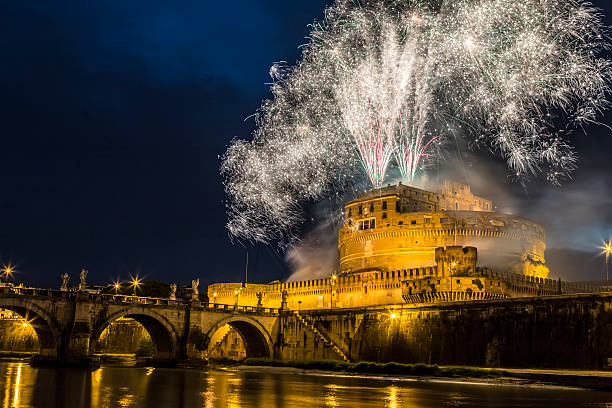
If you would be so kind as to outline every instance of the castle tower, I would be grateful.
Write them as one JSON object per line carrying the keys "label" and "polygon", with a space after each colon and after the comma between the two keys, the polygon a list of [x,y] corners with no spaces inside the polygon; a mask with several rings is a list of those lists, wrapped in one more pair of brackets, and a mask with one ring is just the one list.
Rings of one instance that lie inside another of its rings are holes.
{"label": "castle tower", "polygon": [[433,267],[436,263],[436,248],[453,246],[478,248],[480,266],[540,278],[547,278],[548,268],[545,263],[545,231],[541,225],[523,217],[495,212],[491,201],[472,194],[469,186],[446,182],[437,193],[399,184],[374,189],[364,192],[356,199],[345,204],[345,222],[339,232],[338,243],[340,258],[339,273],[348,274],[371,270],[378,270],[391,273],[416,268]]}
{"label": "castle tower", "polygon": [[476,274],[477,252],[477,248],[473,247],[449,246],[447,247],[438,247],[435,251],[435,259],[437,266],[438,276],[448,277],[453,276],[468,276]]}

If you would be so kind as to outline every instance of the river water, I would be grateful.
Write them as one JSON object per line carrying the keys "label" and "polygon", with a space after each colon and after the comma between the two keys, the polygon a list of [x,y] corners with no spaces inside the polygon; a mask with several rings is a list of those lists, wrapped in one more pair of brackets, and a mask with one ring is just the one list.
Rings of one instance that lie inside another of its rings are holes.
{"label": "river water", "polygon": [[228,407],[269,407],[273,408],[316,407],[387,407],[391,408],[458,407],[551,407],[558,408],[573,407],[612,407],[612,393],[557,387],[451,383],[445,382],[423,382],[329,375],[307,375],[266,370],[258,371],[240,371],[119,367],[108,366],[92,371],[78,369],[32,368],[24,361],[0,361],[0,407],[67,407],[151,407],[160,408],[201,407],[205,408]]}

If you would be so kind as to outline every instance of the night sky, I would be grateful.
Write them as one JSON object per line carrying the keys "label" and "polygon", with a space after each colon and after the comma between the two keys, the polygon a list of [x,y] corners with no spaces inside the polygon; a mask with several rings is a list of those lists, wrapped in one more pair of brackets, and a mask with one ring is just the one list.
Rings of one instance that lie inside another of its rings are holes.
{"label": "night sky", "polygon": [[[255,123],[247,119],[268,96],[269,66],[277,60],[296,61],[310,22],[321,17],[326,1],[291,1],[269,0],[245,1],[32,1],[0,1],[0,133],[1,137],[0,184],[0,261],[17,265],[16,281],[40,287],[59,287],[61,273],[69,273],[74,284],[82,267],[89,269],[89,282],[106,283],[133,275],[181,284],[199,276],[202,282],[243,280],[246,246],[231,242],[225,229],[224,193],[218,171],[219,157],[233,138],[249,138]],[[513,197],[515,208],[525,208],[529,215],[542,213],[552,247],[572,247],[576,254],[561,249],[552,262],[583,265],[589,260],[595,269],[567,277],[598,278],[601,263],[596,246],[612,232],[611,134],[604,126],[591,126],[575,140],[582,161],[573,181],[558,189],[536,180],[524,188],[509,181],[502,170],[497,177],[499,185]],[[290,270],[279,247],[249,246],[249,280],[262,282],[289,277]],[[604,0],[593,1],[605,9],[611,24],[612,6]],[[586,219],[576,220],[567,208],[577,208]],[[475,161],[490,160],[495,169],[499,163],[485,154]],[[612,114],[608,113],[601,121],[612,126]]]}

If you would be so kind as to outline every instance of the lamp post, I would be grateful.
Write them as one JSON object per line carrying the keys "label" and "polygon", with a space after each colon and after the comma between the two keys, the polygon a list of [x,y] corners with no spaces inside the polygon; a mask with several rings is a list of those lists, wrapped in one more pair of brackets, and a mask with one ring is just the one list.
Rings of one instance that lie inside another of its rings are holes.
{"label": "lamp post", "polygon": [[606,241],[604,248],[605,256],[606,276],[606,281],[610,280],[609,279],[609,274],[608,270],[609,258],[611,252],[612,254],[612,244],[609,240],[607,243]]}
{"label": "lamp post", "polygon": [[330,309],[334,308],[333,307],[333,289],[337,276],[334,274],[333,274],[330,279]]}
{"label": "lamp post", "polygon": [[141,284],[141,280],[137,277],[136,278],[132,278],[132,281],[131,281],[133,289],[133,293],[134,297],[136,295],[136,291],[140,284]]}
{"label": "lamp post", "polygon": [[453,261],[452,264],[450,276],[450,281],[451,297],[451,301],[455,300],[454,299],[453,292],[453,272],[456,268],[456,262]]}
{"label": "lamp post", "polygon": [[2,270],[8,284],[9,279],[13,273],[14,271],[13,267],[10,265],[6,266],[4,266],[3,270]]}

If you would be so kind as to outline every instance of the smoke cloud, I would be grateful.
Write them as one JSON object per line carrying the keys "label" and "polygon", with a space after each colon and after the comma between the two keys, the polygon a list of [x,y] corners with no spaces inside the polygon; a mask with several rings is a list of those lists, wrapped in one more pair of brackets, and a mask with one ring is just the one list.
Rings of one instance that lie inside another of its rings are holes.
{"label": "smoke cloud", "polygon": [[337,246],[338,234],[341,224],[336,222],[330,217],[319,224],[298,244],[290,248],[286,255],[286,261],[293,272],[287,280],[287,282],[324,278],[328,277],[338,268],[339,260],[339,252]]}
{"label": "smoke cloud", "polygon": [[[546,263],[550,269],[550,277],[571,281],[599,280],[603,278],[604,262],[600,247],[604,241],[612,237],[612,215],[609,209],[612,208],[612,182],[602,171],[588,170],[578,170],[575,180],[562,186],[536,181],[524,185],[508,177],[504,163],[480,158],[476,154],[462,153],[462,157],[449,160],[437,171],[431,171],[414,182],[414,186],[429,190],[435,189],[438,182],[446,179],[469,184],[474,194],[493,200],[495,211],[525,217],[543,225],[547,235]],[[337,270],[339,257],[337,246],[338,232],[343,220],[340,205],[332,211],[327,204],[324,210],[319,209],[315,218],[316,225],[301,242],[291,247],[285,256],[292,272],[287,281],[323,278]],[[486,259],[487,264],[495,264],[495,260]],[[356,197],[350,196],[342,200],[349,200]]]}

